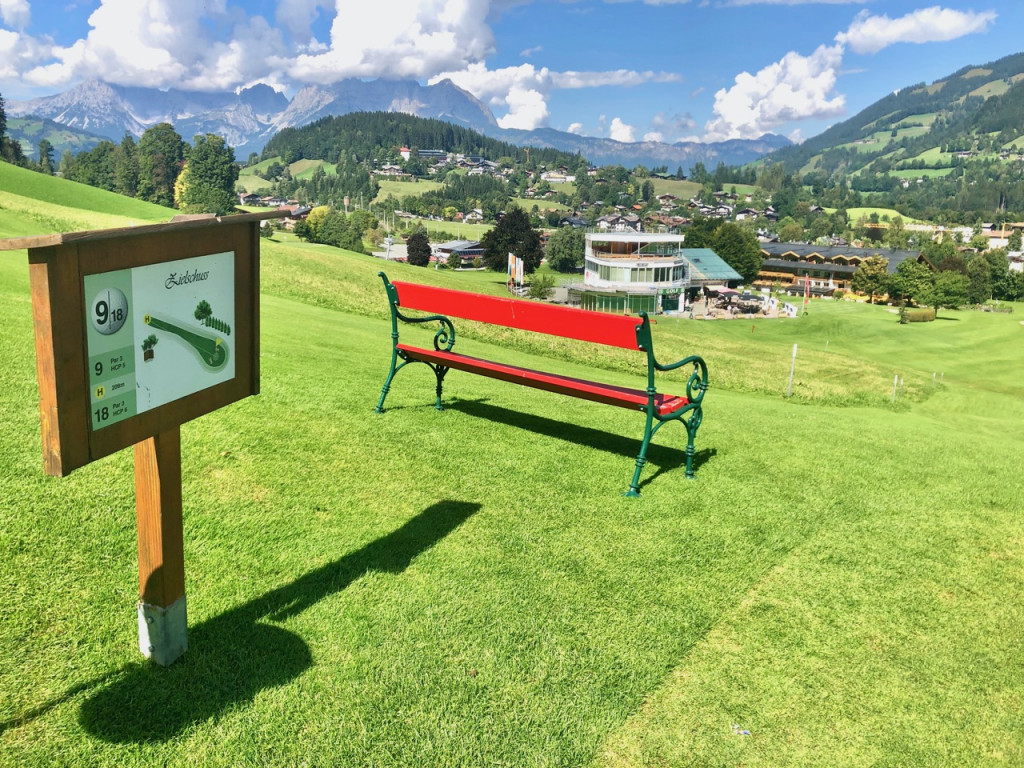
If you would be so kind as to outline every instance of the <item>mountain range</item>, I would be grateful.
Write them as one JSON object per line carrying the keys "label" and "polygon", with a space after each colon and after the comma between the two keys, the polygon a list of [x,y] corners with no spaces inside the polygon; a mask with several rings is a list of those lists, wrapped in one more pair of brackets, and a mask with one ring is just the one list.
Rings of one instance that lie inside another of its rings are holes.
{"label": "mountain range", "polygon": [[[39,118],[87,134],[76,141],[73,151],[93,146],[105,137],[118,143],[126,133],[137,137],[154,124],[168,121],[186,140],[197,134],[212,133],[225,137],[240,160],[261,149],[281,128],[302,126],[323,117],[365,111],[391,111],[444,120],[519,146],[547,147],[579,153],[595,164],[608,165],[690,168],[699,161],[712,168],[719,163],[738,166],[791,143],[784,137],[768,134],[756,140],[735,140],[717,143],[679,142],[672,144],[648,141],[631,143],[578,135],[549,128],[528,131],[500,128],[489,107],[447,79],[432,85],[403,81],[345,79],[328,86],[305,86],[290,99],[268,86],[258,85],[236,92],[192,92],[116,85],[100,81],[88,81],[60,94],[22,101],[7,101],[8,118]],[[38,137],[19,134],[12,122],[11,136],[22,141],[26,154],[35,154]],[[50,140],[58,154],[66,148],[59,140]]]}

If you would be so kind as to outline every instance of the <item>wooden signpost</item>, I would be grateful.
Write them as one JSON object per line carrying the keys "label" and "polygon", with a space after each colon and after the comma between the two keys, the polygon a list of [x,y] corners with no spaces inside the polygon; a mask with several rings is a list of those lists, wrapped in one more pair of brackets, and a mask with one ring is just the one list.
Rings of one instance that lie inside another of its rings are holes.
{"label": "wooden signpost", "polygon": [[180,424],[259,392],[259,228],[263,220],[283,216],[281,211],[223,217],[185,217],[165,224],[0,240],[0,250],[28,249],[45,473],[60,476],[131,445],[134,449],[139,571],[138,623],[140,651],[159,665],[170,665],[188,648],[183,549]]}

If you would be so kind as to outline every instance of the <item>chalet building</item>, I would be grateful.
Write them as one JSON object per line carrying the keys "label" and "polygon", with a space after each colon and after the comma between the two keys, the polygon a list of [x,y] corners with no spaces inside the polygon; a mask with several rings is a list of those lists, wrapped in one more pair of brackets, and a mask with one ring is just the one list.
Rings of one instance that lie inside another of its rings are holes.
{"label": "chalet building", "polygon": [[578,229],[586,229],[588,225],[587,221],[581,217],[575,214],[570,216],[562,218],[559,222],[559,227],[572,227]]}
{"label": "chalet building", "polygon": [[405,174],[400,166],[395,164],[389,164],[385,163],[378,169],[373,172],[376,175],[393,177],[404,176]]}
{"label": "chalet building", "polygon": [[651,213],[646,217],[645,226],[647,229],[678,230],[682,227],[690,223],[690,219],[680,216],[669,215],[662,213]]}
{"label": "chalet building", "polygon": [[887,259],[889,274],[893,273],[901,262],[907,259],[913,259],[932,267],[920,251],[859,248],[844,246],[820,246],[798,243],[764,242],[761,246],[764,262],[753,284],[757,288],[777,288],[800,296],[806,291],[815,296],[830,296],[836,290],[851,291],[852,276],[861,263],[868,258],[876,255]]}
{"label": "chalet building", "polygon": [[634,214],[629,214],[625,215],[610,215],[601,217],[596,221],[596,225],[599,229],[618,232],[623,232],[628,231],[639,232],[641,228],[641,221],[640,217]]}
{"label": "chalet building", "polygon": [[713,284],[721,285],[743,279],[710,249],[683,249],[683,235],[652,233],[587,233],[585,249],[584,282],[567,285],[569,303],[587,309],[619,313],[650,313],[678,311],[686,291]]}

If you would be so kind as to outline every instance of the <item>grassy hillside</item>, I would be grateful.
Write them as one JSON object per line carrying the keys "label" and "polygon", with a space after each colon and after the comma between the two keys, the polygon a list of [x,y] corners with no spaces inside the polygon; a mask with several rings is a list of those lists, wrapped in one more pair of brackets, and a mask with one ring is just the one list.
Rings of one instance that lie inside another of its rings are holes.
{"label": "grassy hillside", "polygon": [[[256,172],[264,172],[273,164],[282,162],[282,157],[274,157],[262,161],[256,164],[242,168],[236,185],[250,193],[258,193],[271,188],[275,182],[259,177]],[[325,174],[332,176],[336,175],[335,165],[321,160],[307,160],[303,159],[292,163],[287,167],[292,176],[297,179],[310,179],[317,168],[322,168]]]}
{"label": "grassy hillside", "polygon": [[93,149],[100,142],[108,139],[98,135],[68,127],[54,121],[34,116],[27,117],[8,117],[6,133],[21,144],[25,156],[38,161],[38,145],[44,139],[49,141],[53,147],[55,163],[59,161],[62,153],[67,150],[75,154]]}
{"label": "grassy hillside", "polygon": [[[697,444],[697,481],[683,480],[683,430],[660,430],[643,473],[641,500],[624,499],[642,426],[636,413],[451,372],[446,382],[446,411],[433,410],[434,378],[423,366],[411,366],[396,377],[385,414],[373,414],[391,352],[378,260],[332,248],[262,243],[261,393],[181,427],[190,649],[173,668],[158,669],[139,659],[136,636],[137,574],[131,451],[123,451],[59,479],[42,476],[27,264],[24,252],[0,252],[0,303],[11,309],[0,331],[0,692],[0,765],[193,766],[700,766],[1020,765],[1024,650],[1017,639],[1024,617],[1024,541],[1021,531],[1024,400],[1020,315],[944,311],[937,322],[902,326],[886,308],[818,301],[798,321],[657,321],[653,334],[662,361],[700,350],[709,360],[712,387]],[[642,387],[636,355],[458,324],[458,349],[567,374]],[[390,277],[501,293],[502,276],[388,265]],[[794,343],[798,348],[794,398],[783,398]],[[403,327],[402,340],[429,344],[431,330]],[[90,213],[49,202],[53,217],[90,217]],[[891,403],[892,376],[905,379],[902,397]]]}
{"label": "grassy hillside", "polygon": [[0,237],[15,236],[7,227],[22,230],[21,234],[82,230],[111,227],[128,226],[133,222],[150,223],[169,220],[176,212],[172,209],[129,198],[75,182],[47,176],[0,162],[0,217],[7,219],[8,225],[0,225]]}

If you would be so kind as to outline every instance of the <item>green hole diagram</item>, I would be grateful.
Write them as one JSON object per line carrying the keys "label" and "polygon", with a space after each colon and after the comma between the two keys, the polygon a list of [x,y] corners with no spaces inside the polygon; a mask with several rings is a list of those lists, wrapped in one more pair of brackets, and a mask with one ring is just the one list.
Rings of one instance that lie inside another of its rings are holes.
{"label": "green hole diagram", "polygon": [[227,363],[228,355],[227,349],[222,343],[219,337],[211,336],[189,328],[185,328],[146,314],[146,322],[151,328],[176,335],[188,345],[195,350],[204,364],[214,370],[222,368]]}

